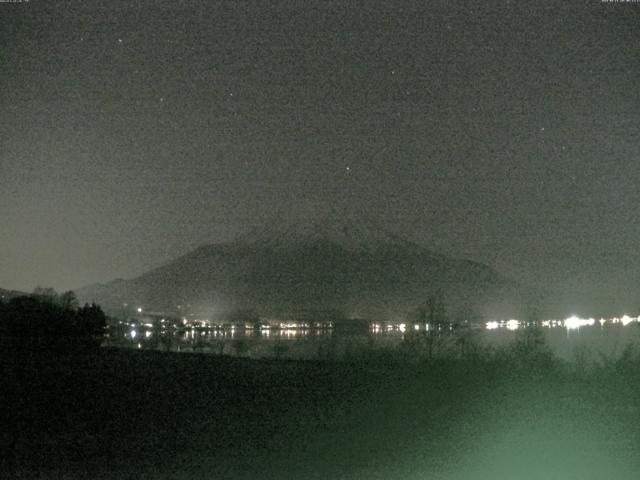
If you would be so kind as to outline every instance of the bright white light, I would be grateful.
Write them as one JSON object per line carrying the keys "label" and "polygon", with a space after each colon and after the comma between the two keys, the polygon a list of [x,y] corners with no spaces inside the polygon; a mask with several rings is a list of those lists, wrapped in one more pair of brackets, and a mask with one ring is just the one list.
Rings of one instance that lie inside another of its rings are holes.
{"label": "bright white light", "polygon": [[497,329],[499,327],[499,323],[496,321],[488,321],[490,322],[486,322],[486,329],[489,330]]}
{"label": "bright white light", "polygon": [[148,338],[152,335],[152,332],[150,331],[146,331],[145,333],[145,337]]}
{"label": "bright white light", "polygon": [[620,320],[623,325],[624,326],[625,326],[634,321],[636,320],[634,319],[633,319],[627,315],[623,315]]}
{"label": "bright white light", "polygon": [[136,330],[132,330],[130,333],[131,338],[133,339],[135,338],[137,334]]}
{"label": "bright white light", "polygon": [[578,317],[574,316],[567,318],[564,322],[564,326],[568,329],[578,329],[581,325],[581,321]]}
{"label": "bright white light", "polygon": [[405,332],[406,328],[406,325],[403,323],[399,325],[399,329],[401,332]]}
{"label": "bright white light", "polygon": [[544,320],[546,321],[542,321],[542,326],[545,327],[550,327],[551,325],[551,321],[549,320]]}
{"label": "bright white light", "polygon": [[587,326],[591,326],[595,324],[595,320],[593,318],[585,319],[580,318],[576,316],[572,316],[564,320],[564,327],[570,330],[577,329]]}
{"label": "bright white light", "polygon": [[420,328],[421,327],[417,324],[415,325],[414,326],[414,330],[418,331]]}
{"label": "bright white light", "polygon": [[512,319],[506,322],[506,328],[510,330],[514,330],[518,329],[519,325],[519,321],[514,319]]}
{"label": "bright white light", "polygon": [[599,322],[601,326],[605,324],[606,322],[607,321],[603,318],[602,317],[599,321]]}
{"label": "bright white light", "polygon": [[143,309],[140,307],[138,307],[137,310],[138,313],[142,313]]}

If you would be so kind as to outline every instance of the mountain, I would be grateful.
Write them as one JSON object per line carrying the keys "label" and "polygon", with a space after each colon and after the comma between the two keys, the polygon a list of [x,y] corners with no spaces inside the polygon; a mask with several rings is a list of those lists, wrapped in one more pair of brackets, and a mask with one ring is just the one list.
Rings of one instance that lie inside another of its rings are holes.
{"label": "mountain", "polygon": [[369,221],[345,217],[341,219],[291,223],[287,225],[271,225],[253,229],[233,242],[203,246],[169,263],[130,280],[116,280],[107,284],[92,285],[76,291],[81,302],[94,301],[111,311],[117,311],[125,304],[142,306],[148,310],[175,311],[178,304],[223,314],[242,309],[252,309],[265,316],[296,316],[310,312],[337,311],[348,317],[390,319],[403,319],[429,296],[437,292],[445,301],[451,316],[468,315],[505,316],[513,313],[520,301],[519,286],[485,265],[472,261],[455,259],[439,254],[380,227]]}

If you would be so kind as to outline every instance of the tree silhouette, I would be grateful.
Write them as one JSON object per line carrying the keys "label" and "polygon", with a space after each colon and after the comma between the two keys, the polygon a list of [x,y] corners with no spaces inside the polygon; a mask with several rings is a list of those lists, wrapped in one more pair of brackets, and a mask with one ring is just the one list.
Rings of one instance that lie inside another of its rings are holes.
{"label": "tree silhouette", "polygon": [[32,296],[44,302],[57,303],[58,299],[58,293],[53,288],[49,287],[45,287],[37,286],[34,290]]}
{"label": "tree silhouette", "polygon": [[65,309],[78,309],[79,305],[76,295],[73,291],[68,291],[58,296],[58,302],[61,307]]}
{"label": "tree silhouette", "polygon": [[3,347],[17,353],[27,353],[31,354],[71,351],[85,351],[95,349],[101,344],[106,328],[106,317],[101,308],[94,304],[78,308],[75,294],[68,292],[60,296],[52,289],[45,289],[38,287],[32,296],[13,297],[8,303],[0,302],[0,337],[3,343]]}
{"label": "tree silhouette", "polygon": [[428,322],[434,325],[438,325],[446,322],[447,317],[445,304],[443,298],[442,294],[433,294],[428,297],[426,302],[428,318]]}

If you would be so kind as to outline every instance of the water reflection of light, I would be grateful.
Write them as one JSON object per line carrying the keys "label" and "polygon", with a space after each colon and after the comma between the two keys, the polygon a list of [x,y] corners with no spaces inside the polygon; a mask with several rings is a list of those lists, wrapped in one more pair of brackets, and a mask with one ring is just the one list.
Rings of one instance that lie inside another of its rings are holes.
{"label": "water reflection of light", "polygon": [[519,321],[514,319],[512,319],[506,322],[506,328],[510,330],[517,330],[519,327]]}
{"label": "water reflection of light", "polygon": [[489,330],[497,329],[499,327],[499,323],[496,321],[488,321],[490,322],[486,322],[486,329]]}

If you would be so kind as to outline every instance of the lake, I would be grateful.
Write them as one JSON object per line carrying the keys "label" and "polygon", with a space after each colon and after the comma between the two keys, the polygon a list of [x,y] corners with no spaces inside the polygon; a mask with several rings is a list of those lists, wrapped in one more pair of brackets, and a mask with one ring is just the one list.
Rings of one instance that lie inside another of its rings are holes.
{"label": "lake", "polygon": [[[466,335],[482,345],[505,346],[514,341],[519,332],[530,327],[520,321],[495,322],[452,330],[446,326],[435,331],[424,324],[372,324],[368,331],[338,333],[334,329],[276,328],[255,329],[231,327],[223,328],[191,328],[187,329],[159,328],[140,322],[125,323],[112,330],[104,345],[129,348],[246,356],[250,358],[337,359],[364,352],[390,350],[399,347],[404,340],[411,337],[437,335],[441,350],[450,347],[460,335]],[[638,319],[626,317],[597,321],[572,318],[562,321],[546,321],[541,323],[547,343],[559,358],[570,360],[576,356],[576,352],[589,351],[591,355],[613,357],[619,356],[628,344],[640,344],[640,326]]]}

